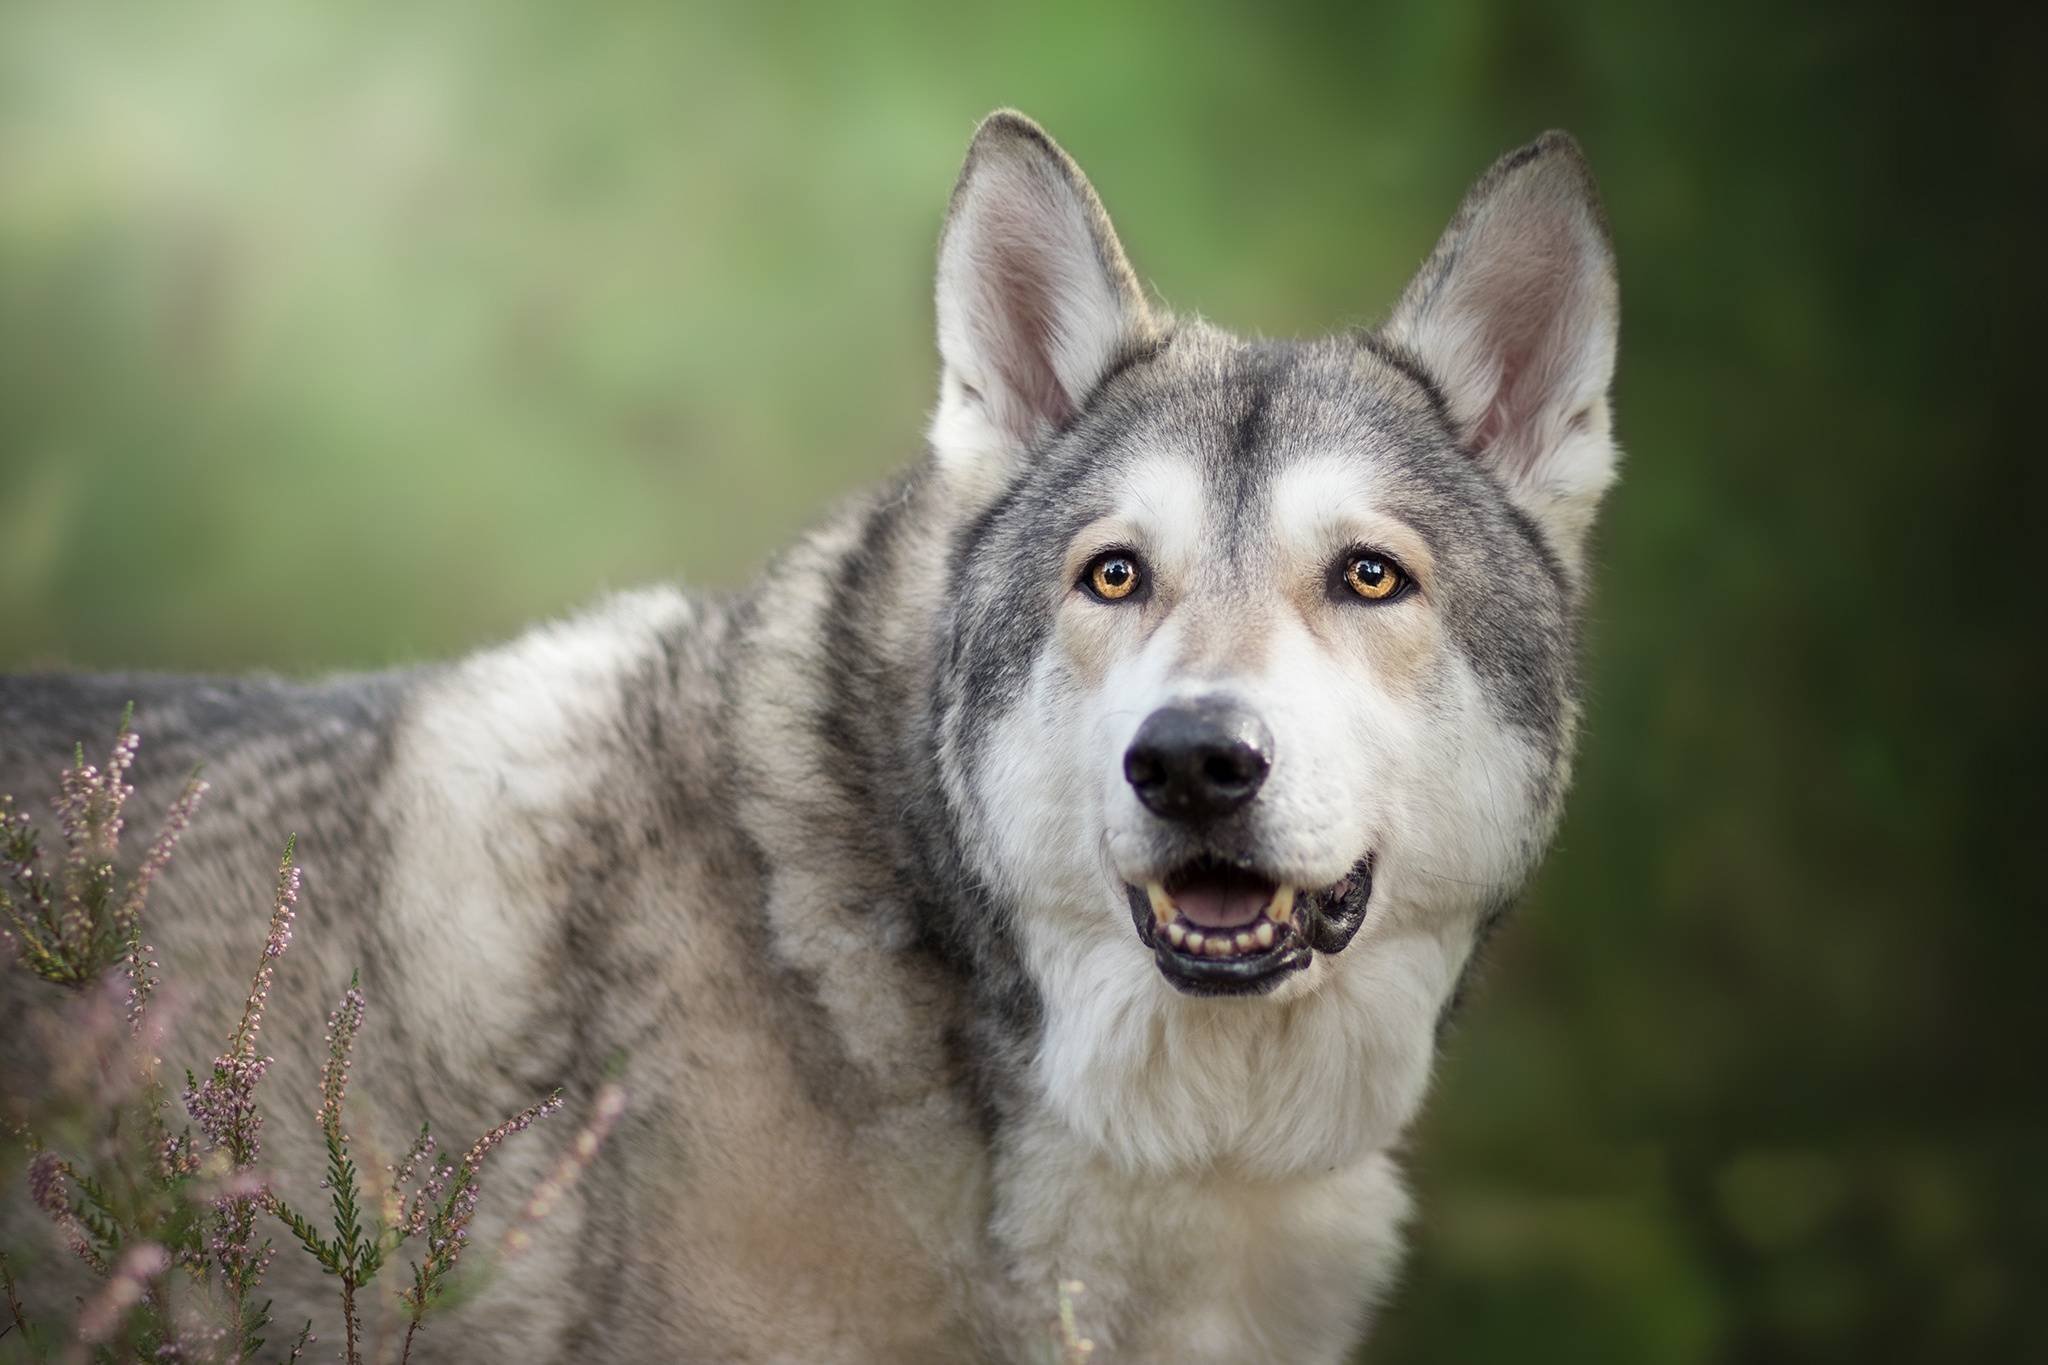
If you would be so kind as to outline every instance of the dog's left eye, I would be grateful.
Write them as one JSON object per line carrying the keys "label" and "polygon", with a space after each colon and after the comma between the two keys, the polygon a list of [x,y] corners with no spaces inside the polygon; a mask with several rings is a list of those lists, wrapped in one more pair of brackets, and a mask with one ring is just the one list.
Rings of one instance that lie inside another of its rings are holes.
{"label": "dog's left eye", "polygon": [[1345,586],[1358,597],[1370,601],[1385,601],[1397,596],[1407,588],[1410,580],[1392,559],[1375,551],[1355,550],[1347,554],[1342,563],[1342,576]]}
{"label": "dog's left eye", "polygon": [[1109,551],[1092,559],[1082,574],[1082,583],[1093,596],[1104,601],[1117,601],[1131,597],[1142,583],[1142,577],[1136,558],[1127,552]]}

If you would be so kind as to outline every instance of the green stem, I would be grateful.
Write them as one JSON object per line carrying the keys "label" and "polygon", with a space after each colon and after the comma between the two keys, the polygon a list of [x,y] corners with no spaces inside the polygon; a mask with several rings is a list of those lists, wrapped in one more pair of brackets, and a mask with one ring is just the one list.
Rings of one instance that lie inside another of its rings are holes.
{"label": "green stem", "polygon": [[12,1320],[8,1331],[20,1330],[24,1342],[30,1338],[30,1329],[16,1291],[16,1287],[5,1252],[0,1252],[0,1285],[4,1290],[10,1316]]}
{"label": "green stem", "polygon": [[355,1282],[352,1275],[342,1275],[342,1302],[346,1340],[345,1344],[347,1365],[361,1365],[358,1344],[359,1324],[354,1301]]}

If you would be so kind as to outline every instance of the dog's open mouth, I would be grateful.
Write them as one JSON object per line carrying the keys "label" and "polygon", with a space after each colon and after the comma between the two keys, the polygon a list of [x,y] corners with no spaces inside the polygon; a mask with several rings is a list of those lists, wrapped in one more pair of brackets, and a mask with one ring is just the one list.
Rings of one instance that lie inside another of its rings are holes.
{"label": "dog's open mouth", "polygon": [[1368,854],[1334,885],[1312,889],[1281,883],[1253,869],[1205,857],[1184,865],[1162,879],[1126,889],[1139,937],[1153,952],[1162,974],[1176,987],[1191,994],[1256,994],[1271,990],[1289,975],[1310,965],[1315,952],[1340,953],[1361,926],[1372,886],[1372,858]]}

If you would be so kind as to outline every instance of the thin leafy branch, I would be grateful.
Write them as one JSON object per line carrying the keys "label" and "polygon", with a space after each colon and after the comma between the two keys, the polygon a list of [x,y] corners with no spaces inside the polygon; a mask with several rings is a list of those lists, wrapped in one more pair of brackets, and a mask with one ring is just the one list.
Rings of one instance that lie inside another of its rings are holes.
{"label": "thin leafy branch", "polygon": [[402,1364],[409,1360],[413,1342],[427,1312],[442,1300],[459,1261],[469,1242],[469,1225],[481,1195],[480,1178],[488,1156],[509,1136],[560,1110],[562,1102],[559,1090],[543,1101],[522,1111],[484,1134],[466,1150],[460,1161],[434,1169],[410,1203],[411,1213],[404,1227],[407,1236],[425,1234],[426,1256],[412,1265],[413,1283],[400,1295],[410,1314],[401,1357]]}

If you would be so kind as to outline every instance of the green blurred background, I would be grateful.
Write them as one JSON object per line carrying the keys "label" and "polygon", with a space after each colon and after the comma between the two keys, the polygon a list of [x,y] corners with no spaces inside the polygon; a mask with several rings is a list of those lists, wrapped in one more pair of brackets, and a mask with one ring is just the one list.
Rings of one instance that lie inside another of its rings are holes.
{"label": "green blurred background", "polygon": [[1325,8],[867,5],[24,4],[3,0],[0,31],[0,666],[333,669],[455,653],[615,587],[663,576],[734,583],[832,498],[912,456],[932,389],[929,259],[950,180],[978,115],[1014,103],[1048,123],[1100,185],[1141,271],[1169,301],[1240,329],[1287,335],[1372,319],[1389,303],[1473,176],[1500,152],[1555,124],[1580,135],[1605,186],[1624,274],[1618,422],[1630,461],[1606,522],[1582,772],[1561,843],[1454,1038],[1412,1157],[1422,1205],[1411,1272],[1378,1333],[1374,1359],[1635,1362],[2048,1359],[2036,1296],[2048,1259],[2038,875],[2040,613],[2032,580],[2045,478],[2017,399],[2040,332],[2018,205],[2043,168],[2039,22],[1732,2],[1687,13],[1616,0],[1569,6],[1437,0]]}

